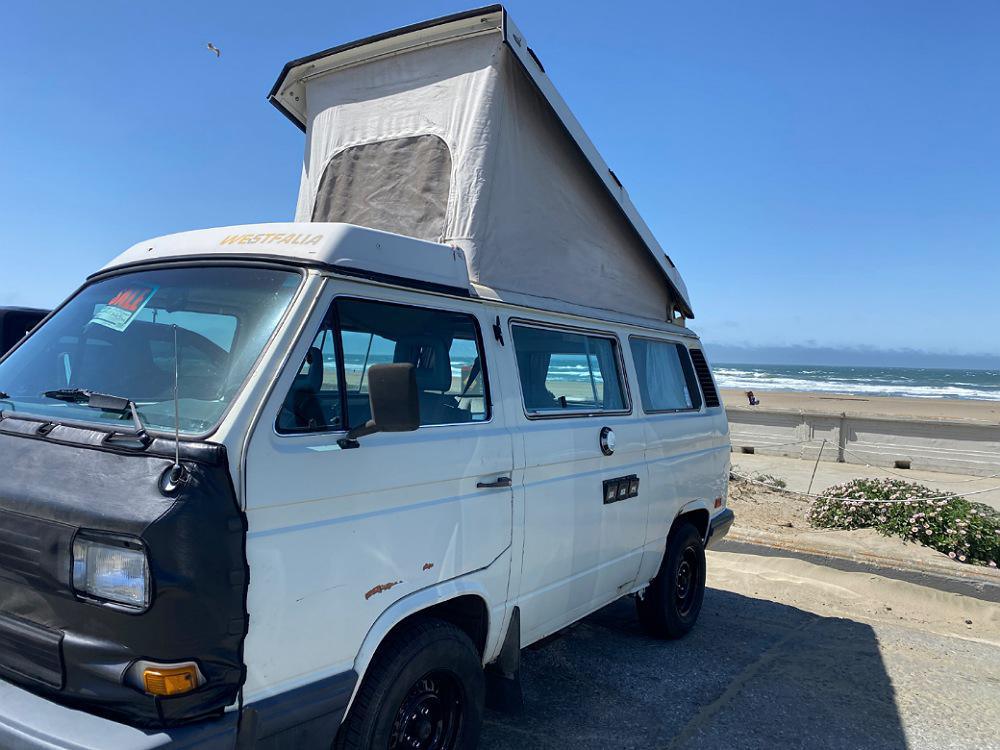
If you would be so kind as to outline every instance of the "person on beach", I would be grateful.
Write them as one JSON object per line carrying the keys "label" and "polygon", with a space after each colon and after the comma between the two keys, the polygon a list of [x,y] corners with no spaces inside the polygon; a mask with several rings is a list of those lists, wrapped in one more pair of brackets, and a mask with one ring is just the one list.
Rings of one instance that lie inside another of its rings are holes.
{"label": "person on beach", "polygon": [[750,406],[754,406],[759,405],[760,401],[756,397],[752,391],[747,391],[746,394]]}

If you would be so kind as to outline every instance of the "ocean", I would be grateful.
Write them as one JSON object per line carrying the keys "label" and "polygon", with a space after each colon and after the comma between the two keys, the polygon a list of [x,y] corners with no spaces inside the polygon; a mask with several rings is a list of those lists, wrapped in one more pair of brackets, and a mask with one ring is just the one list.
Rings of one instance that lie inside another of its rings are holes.
{"label": "ocean", "polygon": [[920,368],[768,365],[752,365],[733,363],[715,363],[712,369],[720,387],[759,391],[773,390],[826,392],[853,395],[957,399],[1000,401],[1000,371]]}

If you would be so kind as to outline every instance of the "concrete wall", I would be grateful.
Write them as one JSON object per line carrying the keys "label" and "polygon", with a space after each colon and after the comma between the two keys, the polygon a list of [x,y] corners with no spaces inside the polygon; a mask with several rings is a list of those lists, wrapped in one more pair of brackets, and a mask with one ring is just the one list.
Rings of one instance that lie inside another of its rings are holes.
{"label": "concrete wall", "polygon": [[732,448],[734,453],[748,452],[749,447],[759,454],[815,459],[825,438],[822,460],[875,465],[894,468],[898,461],[910,461],[910,468],[982,476],[988,476],[1000,472],[1000,425],[978,424],[954,421],[836,415],[794,411],[774,411],[749,408],[727,409],[730,424]]}

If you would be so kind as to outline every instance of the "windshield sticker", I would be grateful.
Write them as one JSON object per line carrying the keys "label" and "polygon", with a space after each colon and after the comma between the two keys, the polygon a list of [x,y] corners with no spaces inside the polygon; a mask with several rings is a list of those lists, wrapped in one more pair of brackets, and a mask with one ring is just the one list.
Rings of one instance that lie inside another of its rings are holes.
{"label": "windshield sticker", "polygon": [[104,326],[123,333],[131,324],[157,291],[158,286],[135,286],[126,288],[120,291],[106,304],[101,307],[89,322]]}

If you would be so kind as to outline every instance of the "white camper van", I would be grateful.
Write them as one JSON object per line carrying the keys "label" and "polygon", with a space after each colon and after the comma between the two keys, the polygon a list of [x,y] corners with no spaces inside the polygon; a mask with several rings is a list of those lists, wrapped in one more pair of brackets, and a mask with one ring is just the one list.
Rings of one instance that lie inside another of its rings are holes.
{"label": "white camper van", "polygon": [[314,747],[446,749],[475,747],[485,701],[506,707],[519,701],[519,650],[625,595],[635,596],[638,617],[652,637],[682,637],[698,618],[705,585],[705,546],[725,534],[734,517],[726,506],[729,454],[727,422],[698,338],[686,324],[693,314],[682,279],[549,82],[537,58],[500,6],[433,21],[320,53],[286,65],[270,98],[306,135],[306,152],[296,222],[201,230],[141,241],[102,269],[0,363],[0,748]]}

